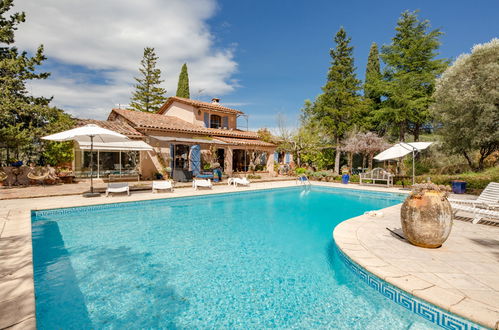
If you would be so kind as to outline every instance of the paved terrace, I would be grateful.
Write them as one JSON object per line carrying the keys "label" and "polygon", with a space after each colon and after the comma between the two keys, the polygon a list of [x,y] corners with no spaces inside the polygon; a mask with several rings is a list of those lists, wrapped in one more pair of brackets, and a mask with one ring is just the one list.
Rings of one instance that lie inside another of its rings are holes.
{"label": "paved terrace", "polygon": [[[495,327],[498,319],[499,263],[499,228],[456,221],[450,237],[442,249],[429,250],[415,247],[389,233],[384,227],[399,228],[401,224],[398,217],[400,205],[386,209],[384,218],[356,217],[340,224],[334,234],[341,249],[354,260],[373,273],[399,287],[423,299],[490,327]],[[244,187],[236,188],[225,185],[215,186],[213,190],[203,190],[195,191],[191,188],[181,188],[172,193],[168,192],[153,194],[149,191],[133,192],[131,196],[117,195],[113,197],[87,198],[76,195],[22,199],[0,200],[0,329],[11,327],[15,329],[36,329],[31,236],[31,210],[100,204],[232,192],[242,190],[255,190],[295,186],[295,181],[289,181],[253,183],[249,188]],[[363,187],[356,185],[343,185],[335,183],[315,183],[322,186],[392,192],[403,192],[397,188]]]}

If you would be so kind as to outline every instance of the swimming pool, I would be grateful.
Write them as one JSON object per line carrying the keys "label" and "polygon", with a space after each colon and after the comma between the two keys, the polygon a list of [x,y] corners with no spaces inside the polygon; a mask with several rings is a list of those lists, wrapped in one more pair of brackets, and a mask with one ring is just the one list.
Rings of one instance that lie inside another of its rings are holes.
{"label": "swimming pool", "polygon": [[401,195],[316,187],[308,191],[292,188],[127,203],[32,212],[34,274],[35,284],[37,326],[42,329],[69,328],[288,328],[428,329],[436,326],[382,296],[351,273],[332,241],[332,231],[338,223],[367,211],[391,206],[404,200]]}

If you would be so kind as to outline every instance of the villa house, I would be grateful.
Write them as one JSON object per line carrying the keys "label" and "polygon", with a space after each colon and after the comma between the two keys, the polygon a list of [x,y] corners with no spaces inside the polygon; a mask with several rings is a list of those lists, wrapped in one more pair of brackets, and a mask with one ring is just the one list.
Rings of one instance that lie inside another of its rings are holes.
{"label": "villa house", "polygon": [[[243,112],[220,105],[219,99],[213,99],[211,103],[171,96],[164,105],[155,114],[122,109],[113,109],[106,121],[82,120],[81,124],[92,123],[121,133],[138,142],[131,147],[123,148],[96,147],[98,165],[94,170],[102,177],[112,173],[138,171],[143,179],[153,178],[156,172],[162,173],[165,167],[171,167],[174,180],[188,180],[205,168],[217,163],[227,175],[231,175],[235,172],[262,171],[274,175],[274,163],[275,145],[261,140],[256,132],[237,129],[237,117],[246,116]],[[89,157],[88,146],[79,145],[75,149],[75,159],[72,167],[82,176],[89,171]]]}

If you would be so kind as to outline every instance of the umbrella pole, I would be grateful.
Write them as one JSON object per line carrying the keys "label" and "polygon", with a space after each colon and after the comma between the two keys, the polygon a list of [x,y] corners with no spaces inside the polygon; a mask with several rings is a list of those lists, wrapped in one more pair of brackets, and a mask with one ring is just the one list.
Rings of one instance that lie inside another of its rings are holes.
{"label": "umbrella pole", "polygon": [[91,177],[91,182],[90,193],[92,194],[94,193],[93,188],[93,136],[90,136],[91,142],[90,155],[90,159]]}
{"label": "umbrella pole", "polygon": [[412,155],[412,168],[413,166],[412,171],[412,183],[414,186],[415,182],[415,151],[413,146]]}
{"label": "umbrella pole", "polygon": [[93,184],[93,140],[94,136],[92,135],[90,135],[91,144],[90,151],[90,169],[91,167],[90,175],[91,183],[90,188],[90,192],[88,193],[83,194],[84,197],[95,197],[100,196],[100,193],[94,193]]}

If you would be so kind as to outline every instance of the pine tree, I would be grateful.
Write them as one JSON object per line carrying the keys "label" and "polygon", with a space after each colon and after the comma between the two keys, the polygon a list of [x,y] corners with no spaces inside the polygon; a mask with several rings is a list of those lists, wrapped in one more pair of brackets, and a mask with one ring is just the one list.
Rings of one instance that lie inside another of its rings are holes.
{"label": "pine tree", "polygon": [[177,89],[176,96],[189,99],[190,97],[189,84],[189,80],[187,67],[186,63],[184,63],[181,69],[181,71],[179,76],[178,85]]}
{"label": "pine tree", "polygon": [[43,45],[39,46],[33,56],[28,56],[27,52],[20,52],[14,45],[17,26],[25,21],[25,14],[21,12],[7,14],[13,8],[13,0],[0,1],[0,140],[7,152],[7,160],[14,158],[18,160],[34,160],[33,157],[40,157],[42,144],[39,137],[52,133],[52,129],[67,128],[73,124],[71,118],[60,109],[49,106],[51,98],[35,97],[29,94],[26,85],[29,80],[45,80],[50,74],[46,72],[37,72],[37,68],[41,65],[46,58],[43,53]]}
{"label": "pine tree", "polygon": [[156,112],[164,103],[166,99],[165,95],[167,90],[158,86],[165,80],[161,80],[161,70],[156,67],[158,57],[156,56],[154,48],[146,47],[144,50],[143,56],[139,70],[141,77],[135,77],[137,84],[133,86],[136,88],[132,95],[130,106],[133,110],[148,112]]}
{"label": "pine tree", "polygon": [[398,138],[403,142],[406,132],[413,134],[414,140],[418,140],[422,127],[430,121],[429,107],[437,76],[443,72],[447,65],[447,61],[442,59],[435,59],[440,43],[439,38],[442,33],[438,29],[429,31],[430,24],[428,20],[418,21],[417,12],[405,11],[397,22],[396,33],[390,45],[383,47],[381,57],[386,65],[384,72],[383,82],[380,89],[386,98],[381,107],[379,118],[388,124],[398,127]]}
{"label": "pine tree", "polygon": [[340,152],[339,148],[341,140],[349,129],[358,121],[359,111],[362,107],[362,102],[358,94],[361,82],[356,78],[353,55],[353,48],[350,44],[351,38],[347,37],[346,31],[342,27],[337,33],[334,39],[336,47],[330,50],[330,55],[332,59],[330,68],[328,72],[326,84],[322,87],[323,93],[316,100],[311,110],[312,116],[321,123],[325,130],[332,140],[337,149],[335,160],[335,172],[339,173]]}
{"label": "pine tree", "polygon": [[381,94],[378,86],[381,79],[381,72],[380,65],[378,47],[374,41],[370,48],[366,69],[364,87],[364,96],[366,101],[367,111],[366,117],[367,121],[366,126],[370,129],[378,132],[378,134],[384,135],[385,129],[376,118],[376,111],[380,108],[381,100]]}

